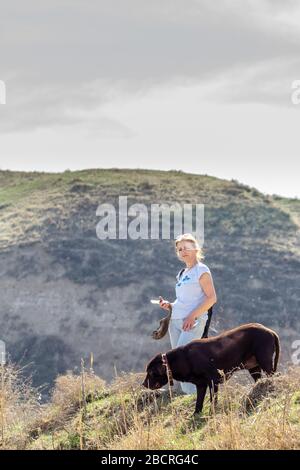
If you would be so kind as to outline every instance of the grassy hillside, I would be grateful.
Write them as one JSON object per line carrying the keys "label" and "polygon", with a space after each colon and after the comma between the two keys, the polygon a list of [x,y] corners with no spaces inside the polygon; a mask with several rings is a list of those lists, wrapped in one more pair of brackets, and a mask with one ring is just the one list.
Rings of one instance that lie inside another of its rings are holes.
{"label": "grassy hillside", "polygon": [[205,203],[205,262],[211,267],[218,296],[212,333],[252,320],[263,323],[279,332],[283,348],[282,361],[290,361],[292,340],[298,339],[300,330],[299,309],[300,290],[299,285],[300,253],[299,237],[300,217],[300,200],[263,195],[254,188],[231,181],[226,181],[205,175],[195,175],[174,171],[161,171],[101,169],[55,174],[0,171],[0,325],[1,339],[6,342],[8,352],[14,361],[26,365],[27,374],[33,373],[34,385],[53,383],[57,375],[80,366],[81,358],[87,359],[93,351],[95,372],[106,380],[112,380],[115,371],[140,371],[154,353],[170,348],[168,337],[159,343],[151,340],[151,334],[162,315],[161,310],[150,304],[148,300],[159,295],[174,301],[174,278],[181,266],[175,255],[172,240],[99,240],[96,236],[96,226],[99,220],[95,212],[100,203],[109,202],[118,207],[118,195],[127,195],[130,203]]}
{"label": "grassy hillside", "polygon": [[77,449],[187,449],[191,450],[220,449],[300,449],[300,368],[294,368],[271,379],[265,378],[254,384],[244,377],[244,385],[240,385],[236,376],[220,388],[219,401],[215,409],[210,411],[208,399],[206,399],[203,414],[194,418],[193,413],[195,402],[195,396],[174,394],[171,398],[167,392],[151,392],[139,386],[143,374],[125,374],[116,378],[110,387],[91,370],[82,369],[80,375],[69,374],[57,377],[51,400],[47,405],[40,405],[35,391],[21,381],[15,369],[10,367],[2,372],[0,395],[1,401],[0,421],[2,432],[0,438],[0,448],[11,449],[46,449],[50,450]]}

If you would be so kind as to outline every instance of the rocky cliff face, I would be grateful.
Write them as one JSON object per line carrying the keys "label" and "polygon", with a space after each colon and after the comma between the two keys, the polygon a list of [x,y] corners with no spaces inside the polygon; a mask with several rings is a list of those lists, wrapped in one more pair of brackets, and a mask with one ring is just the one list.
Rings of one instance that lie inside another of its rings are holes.
{"label": "rocky cliff face", "polygon": [[174,301],[175,276],[181,266],[175,255],[172,240],[99,240],[96,235],[97,218],[96,209],[100,203],[108,202],[117,207],[119,195],[128,195],[128,205],[136,202],[148,205],[152,203],[201,203],[205,205],[205,261],[211,268],[219,301],[215,308],[212,334],[245,322],[257,321],[276,329],[280,334],[283,346],[283,362],[290,359],[292,341],[300,338],[299,300],[300,246],[299,241],[300,201],[264,195],[253,189],[233,181],[224,181],[213,177],[172,172],[121,170],[90,170],[60,174],[0,172],[0,339],[5,340],[7,350],[12,359],[26,366],[26,373],[33,373],[34,384],[50,384],[57,374],[80,366],[81,357],[88,364],[91,352],[94,358],[94,369],[104,378],[111,379],[117,371],[141,371],[154,353],[170,348],[168,338],[156,343],[150,338],[164,312],[148,302],[159,295]]}

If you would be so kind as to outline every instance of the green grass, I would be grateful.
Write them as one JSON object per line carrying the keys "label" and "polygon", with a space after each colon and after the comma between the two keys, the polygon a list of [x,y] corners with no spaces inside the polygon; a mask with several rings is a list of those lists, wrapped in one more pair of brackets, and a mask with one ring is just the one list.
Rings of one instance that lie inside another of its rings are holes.
{"label": "green grass", "polygon": [[[76,449],[80,448],[95,449],[198,449],[238,449],[287,448],[290,443],[291,448],[300,448],[300,406],[299,371],[295,369],[288,375],[274,379],[275,389],[272,393],[261,396],[257,405],[251,412],[246,412],[243,406],[243,399],[249,391],[250,386],[228,385],[221,387],[219,402],[215,412],[211,414],[209,400],[206,399],[203,413],[195,417],[193,413],[195,402],[195,396],[175,395],[172,402],[168,396],[156,397],[150,392],[148,396],[149,400],[140,400],[145,391],[129,386],[126,393],[120,381],[121,389],[107,390],[107,395],[88,404],[85,412],[81,409],[67,424],[63,429],[52,432],[52,437],[43,434],[30,444],[30,448]],[[123,379],[126,383],[126,374]]]}
{"label": "green grass", "polygon": [[[122,374],[109,386],[91,371],[82,370],[80,375],[69,374],[58,376],[50,402],[41,406],[35,399],[35,393],[28,384],[24,385],[13,368],[7,370],[1,383],[0,394],[2,407],[1,424],[3,431],[4,441],[0,439],[0,447],[6,449],[68,450],[73,449],[114,449],[119,450],[134,449],[156,450],[175,449],[182,450],[231,449],[300,449],[300,372],[298,366],[289,369],[285,374],[263,379],[256,384],[250,383],[244,385],[233,379],[220,387],[218,404],[214,410],[210,410],[209,398],[205,399],[203,412],[194,417],[195,396],[173,394],[172,400],[168,393],[152,392],[140,386],[141,378],[144,374]],[[245,408],[245,402],[255,397],[252,409]]]}

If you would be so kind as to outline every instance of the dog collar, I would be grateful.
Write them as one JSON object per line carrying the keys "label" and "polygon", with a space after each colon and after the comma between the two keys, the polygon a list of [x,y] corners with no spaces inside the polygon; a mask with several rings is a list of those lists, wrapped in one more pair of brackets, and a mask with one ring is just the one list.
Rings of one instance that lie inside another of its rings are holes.
{"label": "dog collar", "polygon": [[169,382],[170,386],[173,386],[174,384],[173,379],[172,372],[169,366],[166,354],[162,354],[162,363],[166,368],[167,376],[168,380],[168,384]]}

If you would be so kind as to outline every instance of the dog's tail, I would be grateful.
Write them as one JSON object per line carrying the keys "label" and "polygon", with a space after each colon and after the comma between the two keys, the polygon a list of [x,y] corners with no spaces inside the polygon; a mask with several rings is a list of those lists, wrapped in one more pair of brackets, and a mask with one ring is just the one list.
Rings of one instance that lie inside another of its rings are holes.
{"label": "dog's tail", "polygon": [[273,332],[273,334],[275,342],[275,354],[273,368],[272,372],[275,373],[277,369],[279,357],[280,355],[280,346],[279,335],[278,337],[277,333]]}

